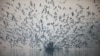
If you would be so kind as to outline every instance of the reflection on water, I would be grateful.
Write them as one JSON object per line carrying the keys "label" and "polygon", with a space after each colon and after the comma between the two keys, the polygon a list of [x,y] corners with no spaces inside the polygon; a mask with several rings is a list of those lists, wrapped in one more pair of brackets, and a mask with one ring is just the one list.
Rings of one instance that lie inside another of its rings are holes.
{"label": "reflection on water", "polygon": [[1,52],[3,53],[0,53],[0,56],[100,56],[99,52],[100,54],[100,50],[98,49],[92,49],[94,50],[90,49],[68,49],[66,50],[60,49],[48,50],[50,51],[46,50],[42,50],[44,49],[39,50],[35,49],[28,50],[20,49],[11,49],[11,50],[5,53]]}

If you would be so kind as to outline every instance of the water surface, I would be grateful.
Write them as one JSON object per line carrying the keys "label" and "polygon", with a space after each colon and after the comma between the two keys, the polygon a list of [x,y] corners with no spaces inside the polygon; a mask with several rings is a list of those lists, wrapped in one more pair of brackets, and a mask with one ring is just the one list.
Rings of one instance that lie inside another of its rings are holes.
{"label": "water surface", "polygon": [[100,56],[99,52],[100,54],[100,49],[65,49],[67,50],[63,49],[56,49],[52,50],[48,51],[50,50],[38,49],[31,49],[27,50],[23,49],[10,49],[10,51],[6,52],[1,51],[0,54],[0,56]]}

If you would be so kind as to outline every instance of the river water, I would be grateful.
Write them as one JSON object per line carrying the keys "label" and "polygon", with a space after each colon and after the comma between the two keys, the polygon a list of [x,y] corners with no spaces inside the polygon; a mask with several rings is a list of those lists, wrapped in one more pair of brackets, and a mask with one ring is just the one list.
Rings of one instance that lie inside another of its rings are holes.
{"label": "river water", "polygon": [[63,49],[56,49],[49,51],[47,49],[47,51],[43,49],[31,49],[27,50],[23,49],[11,49],[7,52],[3,52],[3,49],[0,53],[0,56],[100,56],[100,49],[65,49],[67,50]]}

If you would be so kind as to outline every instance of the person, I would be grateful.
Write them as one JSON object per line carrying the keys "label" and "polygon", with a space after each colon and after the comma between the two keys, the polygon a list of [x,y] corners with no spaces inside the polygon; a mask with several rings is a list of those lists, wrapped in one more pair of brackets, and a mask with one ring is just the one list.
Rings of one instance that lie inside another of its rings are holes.
{"label": "person", "polygon": [[44,56],[53,56],[54,50],[54,43],[53,42],[49,42],[45,48],[45,51],[46,55]]}
{"label": "person", "polygon": [[53,42],[49,42],[45,48],[47,50],[53,50],[54,48],[54,44],[53,46],[54,43]]}

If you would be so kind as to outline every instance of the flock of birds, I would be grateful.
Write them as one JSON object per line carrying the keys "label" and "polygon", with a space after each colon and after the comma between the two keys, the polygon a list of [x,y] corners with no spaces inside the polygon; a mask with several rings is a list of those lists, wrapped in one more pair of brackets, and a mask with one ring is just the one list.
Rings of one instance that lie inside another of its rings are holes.
{"label": "flock of birds", "polygon": [[[2,5],[0,5],[0,39],[4,41],[8,41],[11,45],[11,47],[16,46],[23,48],[25,46],[23,45],[28,45],[32,48],[40,48],[44,46],[46,44],[53,41],[54,47],[59,48],[63,48],[61,47],[67,48],[71,48],[75,47],[79,48],[84,47],[89,47],[100,46],[100,25],[100,21],[98,20],[95,19],[97,18],[95,17],[100,16],[95,13],[96,12],[91,11],[90,12],[91,6],[84,7],[80,4],[75,4],[76,8],[68,6],[64,6],[61,4],[65,4],[69,1],[65,0],[64,2],[59,2],[58,5],[56,4],[55,0],[43,0],[44,3],[43,4],[40,0],[39,2],[34,0],[29,0],[29,5],[19,2],[15,5],[16,4],[12,3],[11,2],[15,2],[15,0],[13,0],[10,2],[8,1],[7,3],[7,1]],[[94,0],[94,5],[97,10],[98,10],[97,12],[100,13],[100,7],[97,3],[96,5],[96,1]],[[21,46],[20,44],[21,42]]]}

